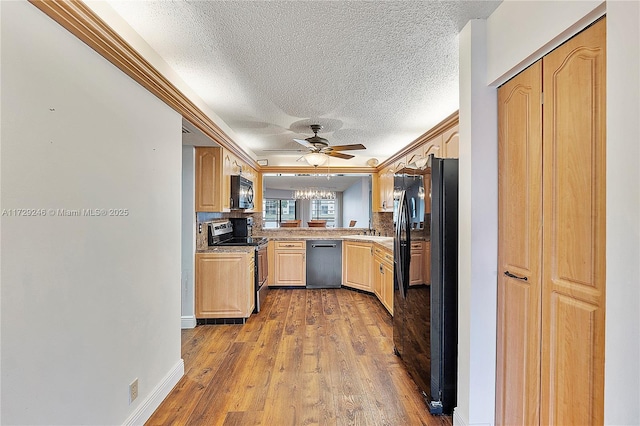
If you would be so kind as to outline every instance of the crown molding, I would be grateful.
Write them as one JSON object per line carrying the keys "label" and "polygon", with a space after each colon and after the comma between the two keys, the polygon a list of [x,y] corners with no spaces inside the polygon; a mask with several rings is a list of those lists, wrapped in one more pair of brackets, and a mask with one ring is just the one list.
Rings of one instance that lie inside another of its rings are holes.
{"label": "crown molding", "polygon": [[408,154],[421,145],[422,145],[433,138],[441,134],[459,124],[459,111],[456,111],[447,117],[431,129],[420,136],[404,148],[377,166],[375,170],[379,171],[391,165],[402,157]]}
{"label": "crown molding", "polygon": [[332,167],[320,166],[316,168],[312,168],[311,166],[264,166],[260,168],[260,172],[265,173],[276,173],[289,174],[293,173],[306,174],[317,174],[321,175],[332,174],[355,174],[366,173],[368,174],[376,172],[376,168],[368,167]]}

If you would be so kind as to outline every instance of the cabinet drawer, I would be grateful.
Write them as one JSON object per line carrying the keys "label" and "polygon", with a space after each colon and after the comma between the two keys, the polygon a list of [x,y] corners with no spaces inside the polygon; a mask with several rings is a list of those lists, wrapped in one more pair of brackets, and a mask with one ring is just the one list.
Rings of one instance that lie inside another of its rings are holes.
{"label": "cabinet drawer", "polygon": [[287,250],[304,249],[306,248],[305,243],[305,241],[275,241],[275,246],[273,247],[277,250]]}

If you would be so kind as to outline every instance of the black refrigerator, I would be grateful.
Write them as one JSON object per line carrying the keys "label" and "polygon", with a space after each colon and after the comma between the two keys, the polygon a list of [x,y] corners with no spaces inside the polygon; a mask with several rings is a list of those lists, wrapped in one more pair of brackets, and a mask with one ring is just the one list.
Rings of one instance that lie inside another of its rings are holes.
{"label": "black refrigerator", "polygon": [[[394,253],[394,305],[393,328],[394,351],[401,359],[420,390],[431,413],[436,414],[451,414],[456,405],[457,360],[458,218],[458,160],[429,157],[425,171],[405,170],[394,177],[394,224],[395,230]],[[425,202],[431,202],[430,226],[431,262],[431,284],[409,286],[409,279],[411,236],[411,213],[410,192],[419,173],[432,175],[430,188],[423,188]]]}

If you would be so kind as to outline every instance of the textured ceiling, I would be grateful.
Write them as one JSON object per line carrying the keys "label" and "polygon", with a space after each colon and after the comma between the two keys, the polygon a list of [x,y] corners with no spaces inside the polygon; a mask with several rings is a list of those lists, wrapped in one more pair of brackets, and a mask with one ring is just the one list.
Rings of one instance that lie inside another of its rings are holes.
{"label": "textured ceiling", "polygon": [[[356,156],[352,160],[331,159],[330,166],[364,166],[370,157],[382,161],[408,144],[458,109],[458,49],[457,34],[470,18],[487,18],[500,2],[490,1],[190,1],[109,1],[111,5],[210,107],[234,131],[233,138],[244,149],[254,153],[256,159],[269,159],[269,165],[300,165],[301,147],[292,139],[313,136],[308,125],[318,123],[324,126],[320,134],[332,145],[363,143],[368,149],[347,152]],[[295,151],[273,151],[291,148]]]}

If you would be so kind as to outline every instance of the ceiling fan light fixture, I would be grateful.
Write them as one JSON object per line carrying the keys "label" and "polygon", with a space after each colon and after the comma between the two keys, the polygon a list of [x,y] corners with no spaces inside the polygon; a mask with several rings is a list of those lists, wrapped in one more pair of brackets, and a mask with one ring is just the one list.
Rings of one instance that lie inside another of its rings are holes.
{"label": "ceiling fan light fixture", "polygon": [[307,163],[315,167],[317,167],[323,164],[328,160],[328,156],[325,154],[317,152],[313,152],[303,156],[303,157]]}

